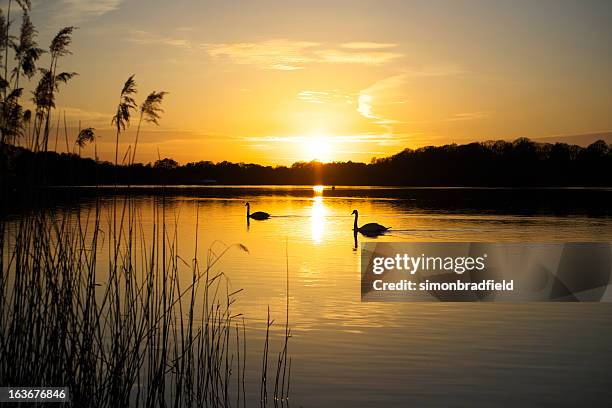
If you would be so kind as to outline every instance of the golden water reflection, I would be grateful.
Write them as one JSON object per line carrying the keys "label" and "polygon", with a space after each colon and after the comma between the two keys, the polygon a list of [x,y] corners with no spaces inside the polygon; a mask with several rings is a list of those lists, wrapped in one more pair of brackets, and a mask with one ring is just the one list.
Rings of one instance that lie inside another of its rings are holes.
{"label": "golden water reflection", "polygon": [[[368,198],[355,194],[334,196],[321,185],[297,194],[271,189],[268,195],[244,193],[206,197],[175,196],[164,199],[162,212],[159,200],[152,196],[140,196],[134,199],[144,246],[153,241],[154,224],[165,215],[168,231],[176,231],[178,256],[188,260],[196,253],[204,266],[210,249],[218,253],[224,244],[242,243],[250,251],[231,250],[214,269],[228,277],[229,291],[244,289],[237,298],[235,310],[245,315],[248,341],[247,367],[259,367],[269,311],[276,321],[270,333],[272,349],[280,344],[284,336],[283,321],[287,299],[286,278],[290,280],[290,353],[294,363],[291,376],[291,398],[305,405],[324,407],[390,406],[387,396],[406,401],[422,392],[440,396],[439,406],[450,405],[439,391],[441,383],[457,392],[487,392],[505,395],[508,385],[517,378],[536,384],[540,374],[560,379],[562,388],[593,386],[595,394],[603,383],[590,380],[608,378],[612,355],[609,339],[612,335],[610,304],[578,305],[516,304],[392,303],[360,301],[359,252],[350,211],[358,209],[364,223],[374,221],[394,226],[390,233],[376,238],[358,236],[359,243],[377,241],[443,241],[546,242],[599,239],[612,241],[612,218],[582,216],[563,217],[553,213],[530,216],[487,212],[456,212],[420,205],[421,201]],[[245,201],[251,202],[254,210],[270,212],[273,216],[267,221],[252,221],[249,229],[245,228]],[[178,262],[180,287],[187,287],[194,279],[188,263]],[[96,262],[100,271],[108,270],[109,241],[105,239]],[[112,200],[102,200],[102,231],[113,212]],[[96,209],[93,202],[79,209],[79,215],[90,221]],[[259,381],[247,385],[247,399],[259,397]],[[587,366],[583,363],[589,355],[597,355],[600,362]],[[541,388],[533,387],[534,398],[542,398]],[[470,367],[470,376],[465,377],[464,367]],[[590,336],[580,336],[587,328]]]}
{"label": "golden water reflection", "polygon": [[323,185],[316,185],[314,186],[313,187],[313,191],[314,191],[316,195],[321,195],[323,192],[325,188]]}
{"label": "golden water reflection", "polygon": [[325,205],[323,200],[323,196],[319,195],[312,198],[311,217],[311,223],[312,239],[314,243],[319,244],[322,242],[325,230],[327,209]]}

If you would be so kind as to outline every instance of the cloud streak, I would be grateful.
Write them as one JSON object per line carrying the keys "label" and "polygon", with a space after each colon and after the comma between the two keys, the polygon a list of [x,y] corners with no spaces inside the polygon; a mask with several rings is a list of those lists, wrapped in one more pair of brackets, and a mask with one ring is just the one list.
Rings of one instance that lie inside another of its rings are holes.
{"label": "cloud streak", "polygon": [[282,39],[275,39],[256,42],[216,43],[195,44],[183,38],[170,37],[140,30],[131,30],[128,40],[139,44],[150,44],[163,45],[181,48],[202,48],[213,60],[240,65],[249,65],[264,69],[286,71],[292,71],[304,69],[307,65],[318,64],[339,64],[382,65],[403,57],[403,54],[392,50],[397,44],[385,43],[366,42],[344,43],[334,48],[317,42]]}
{"label": "cloud streak", "polygon": [[375,50],[370,50],[348,51],[333,49],[325,49],[327,50],[316,51],[315,53],[316,57],[315,62],[351,64],[376,65],[381,65],[404,56],[402,54],[394,52],[387,52]]}
{"label": "cloud streak", "polygon": [[178,38],[164,36],[140,30],[131,30],[128,40],[135,43],[145,45],[164,45],[181,48],[191,48],[192,44],[189,40]]}
{"label": "cloud streak", "polygon": [[348,42],[350,43],[345,43],[341,45],[343,48],[354,49],[384,49],[397,47],[397,44],[391,43],[366,42]]}
{"label": "cloud streak", "polygon": [[[381,145],[391,145],[407,141],[419,133],[404,134],[400,135],[373,133],[362,133],[364,134],[342,135],[327,136],[326,141],[334,143],[373,143]],[[313,137],[307,136],[252,136],[241,138],[243,141],[264,146],[272,145],[278,143],[295,143],[297,144],[311,141]]]}
{"label": "cloud streak", "polygon": [[388,49],[397,46],[393,44],[365,43],[346,43],[338,47],[328,47],[316,42],[304,41],[296,41],[284,39],[277,39],[255,42],[206,44],[202,46],[213,59],[228,61],[240,65],[252,65],[264,69],[287,70],[296,70],[303,69],[306,65],[319,63],[330,64],[347,64],[380,65],[402,57],[401,53],[388,51]]}
{"label": "cloud streak", "polygon": [[376,82],[369,87],[359,92],[357,107],[357,112],[361,114],[364,118],[375,120],[374,123],[384,126],[389,131],[391,131],[390,124],[399,123],[399,121],[391,119],[385,118],[379,114],[375,114],[374,111],[373,105],[375,98],[381,99],[385,90],[396,88],[404,84],[406,80],[406,74],[398,74],[400,75],[391,76]]}
{"label": "cloud streak", "polygon": [[404,71],[405,77],[435,77],[452,76],[466,73],[468,72],[458,66],[451,64],[445,65],[438,65],[423,67],[416,69],[408,69]]}
{"label": "cloud streak", "polygon": [[477,111],[473,112],[465,112],[453,114],[452,116],[444,120],[448,122],[459,121],[472,120],[484,118],[489,116],[489,113],[484,111]]}
{"label": "cloud streak", "polygon": [[69,119],[73,121],[77,120],[81,121],[88,126],[94,126],[97,128],[111,128],[110,121],[111,123],[112,114],[93,111],[89,111],[75,107],[68,106],[64,107],[61,107],[60,111],[66,115]]}
{"label": "cloud streak", "polygon": [[58,4],[58,13],[64,18],[68,18],[76,20],[83,20],[97,17],[120,8],[119,7],[124,0],[61,0]]}
{"label": "cloud streak", "polygon": [[256,42],[234,43],[208,44],[202,45],[210,56],[216,59],[226,59],[236,64],[243,65],[254,65],[266,69],[289,70],[294,70],[301,69],[305,63],[311,62],[312,58],[309,55],[309,50],[320,45],[318,43],[305,41],[291,41],[290,40],[271,40],[255,43]]}
{"label": "cloud streak", "polygon": [[318,104],[337,103],[346,103],[348,104],[353,103],[353,96],[346,94],[340,92],[336,90],[324,91],[319,91],[305,90],[298,93],[297,98],[302,101],[312,103]]}

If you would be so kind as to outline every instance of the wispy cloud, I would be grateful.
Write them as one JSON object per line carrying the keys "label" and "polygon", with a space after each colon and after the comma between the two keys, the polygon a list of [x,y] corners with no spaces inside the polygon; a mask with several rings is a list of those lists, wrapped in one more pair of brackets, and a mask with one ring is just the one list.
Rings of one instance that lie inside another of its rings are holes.
{"label": "wispy cloud", "polygon": [[210,56],[214,58],[226,58],[234,63],[244,65],[254,65],[269,69],[290,70],[301,69],[303,64],[312,61],[312,57],[308,56],[308,50],[318,46],[318,43],[305,41],[292,41],[280,39],[281,40],[271,40],[255,43],[234,43],[206,44],[203,46]]}
{"label": "wispy cloud", "polygon": [[358,96],[358,104],[357,111],[364,117],[370,119],[378,119],[378,117],[373,114],[372,109],[372,105],[373,97],[369,94],[363,93]]}
{"label": "wispy cloud", "polygon": [[380,114],[374,113],[373,105],[375,98],[381,98],[384,91],[401,86],[405,83],[406,74],[393,75],[395,76],[388,77],[376,82],[367,88],[359,92],[357,110],[364,118],[377,120],[374,123],[386,126],[395,123],[399,123],[398,121],[382,117]]}
{"label": "wispy cloud", "polygon": [[65,114],[68,119],[72,121],[82,121],[84,125],[88,126],[103,127],[110,127],[110,124],[112,116],[110,113],[105,113],[93,111],[89,111],[74,107],[61,107],[61,112]]}
{"label": "wispy cloud", "polygon": [[377,65],[381,65],[403,56],[402,54],[393,52],[388,52],[376,50],[354,50],[348,51],[336,49],[327,49],[315,52],[317,62],[352,64]]}
{"label": "wispy cloud", "polygon": [[489,116],[489,113],[484,111],[478,111],[474,112],[466,112],[453,114],[452,116],[444,120],[447,121],[458,121],[473,120],[483,118]]}
{"label": "wispy cloud", "polygon": [[[360,91],[358,98],[357,111],[364,117],[368,119],[372,119],[374,124],[383,126],[391,132],[391,125],[403,122],[385,117],[380,113],[375,110],[374,104],[380,107],[381,105],[403,103],[406,101],[389,101],[388,95],[390,90],[401,87],[411,78],[453,76],[467,72],[456,65],[450,64],[440,65],[422,67],[417,69],[405,69],[399,74],[385,78],[376,82],[367,88]],[[476,119],[486,116],[487,112],[470,112],[466,113],[459,113],[446,120],[448,121],[454,121]]]}
{"label": "wispy cloud", "polygon": [[467,71],[456,65],[450,64],[445,65],[437,65],[406,69],[403,74],[407,77],[431,77],[452,76],[467,73]]}
{"label": "wispy cloud", "polygon": [[373,124],[380,125],[389,130],[391,125],[404,122],[398,120],[384,117],[378,112],[374,112],[374,102],[378,106],[385,105],[389,105],[406,102],[393,100],[389,101],[389,96],[386,91],[394,88],[398,88],[406,82],[406,74],[400,74],[385,78],[374,83],[370,86],[356,93],[344,93],[337,90],[303,90],[297,94],[297,99],[305,102],[319,104],[340,103],[355,104],[357,112],[366,119],[370,119]]}
{"label": "wispy cloud", "polygon": [[336,47],[330,47],[317,42],[282,39],[275,39],[257,42],[219,43],[196,44],[187,39],[167,36],[140,30],[131,30],[127,40],[140,44],[154,44],[185,48],[202,48],[214,59],[241,65],[250,65],[265,69],[291,71],[304,69],[306,65],[319,63],[328,64],[345,64],[382,65],[404,56],[398,52],[392,52],[390,48],[396,47],[396,44],[376,43],[372,42],[352,43],[346,43]]}
{"label": "wispy cloud", "polygon": [[303,68],[301,67],[296,65],[282,64],[274,64],[270,66],[271,69],[285,71],[290,71],[299,70]]}
{"label": "wispy cloud", "polygon": [[337,47],[329,47],[316,42],[304,41],[296,41],[284,39],[276,39],[258,42],[208,44],[202,45],[211,57],[221,60],[225,59],[236,64],[257,66],[264,69],[291,70],[303,69],[307,64],[322,63],[379,65],[404,56],[400,53],[382,49],[395,47],[395,44],[364,43],[347,43]]}
{"label": "wispy cloud", "polygon": [[185,48],[190,48],[193,46],[189,40],[182,38],[178,38],[165,36],[145,31],[139,30],[131,30],[127,40],[133,42],[140,44],[147,45],[155,44],[156,45],[160,44],[174,47]]}
{"label": "wispy cloud", "polygon": [[375,94],[385,91],[389,89],[396,88],[402,85],[406,82],[406,74],[398,74],[383,79],[376,82],[367,88],[361,91],[360,93]]}
{"label": "wispy cloud", "polygon": [[[123,0],[53,0],[51,1],[45,0],[45,5],[56,9],[56,16],[59,18],[75,21],[80,21],[94,18],[115,10],[119,8]],[[53,5],[53,1],[55,1],[55,5]]]}
{"label": "wispy cloud", "polygon": [[329,96],[329,92],[313,91],[302,91],[298,93],[297,98],[303,101],[320,104],[324,103],[328,100]]}
{"label": "wispy cloud", "polygon": [[353,95],[346,94],[336,90],[324,91],[319,91],[305,90],[298,93],[297,98],[298,99],[306,102],[319,104],[334,103],[353,103]]}
{"label": "wispy cloud", "polygon": [[[385,133],[364,133],[362,134],[326,136],[326,141],[334,143],[372,143],[380,145],[392,145],[408,141],[419,133],[396,135]],[[293,143],[298,144],[311,141],[313,137],[307,136],[250,136],[241,138],[246,142],[262,146],[269,146],[278,143]]]}
{"label": "wispy cloud", "polygon": [[367,42],[349,42],[341,45],[343,48],[354,49],[381,49],[392,48],[397,47],[397,44],[389,43]]}

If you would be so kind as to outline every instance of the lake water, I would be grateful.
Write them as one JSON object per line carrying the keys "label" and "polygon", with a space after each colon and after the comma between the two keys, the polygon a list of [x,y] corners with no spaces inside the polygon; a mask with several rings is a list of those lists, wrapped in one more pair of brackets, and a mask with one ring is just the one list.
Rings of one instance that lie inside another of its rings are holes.
{"label": "lake water", "polygon": [[[464,406],[587,405],[612,398],[612,304],[528,303],[524,304],[478,303],[364,303],[360,301],[359,243],[369,241],[463,241],[522,242],[612,241],[612,190],[403,189],[372,188],[238,187],[178,187],[165,189],[165,216],[178,240],[179,255],[189,261],[193,256],[197,229],[199,259],[206,259],[206,250],[240,242],[250,251],[230,250],[216,268],[228,275],[232,289],[243,289],[233,309],[245,315],[247,330],[247,392],[252,405],[258,405],[258,374],[268,305],[275,321],[272,346],[277,353],[284,328],[287,267],[288,263],[291,338],[288,345],[292,361],[290,405],[300,407]],[[87,212],[93,207],[93,193],[90,189],[61,190],[51,205],[62,210]],[[132,193],[144,230],[152,223],[158,188],[138,188]],[[352,229],[352,209],[359,209],[359,223],[376,222],[393,227],[389,234],[378,238],[359,237],[356,250]],[[272,216],[269,220],[247,224],[245,204],[251,202],[251,211],[268,211]],[[112,200],[111,189],[102,191],[102,206],[108,209]],[[108,265],[108,259],[99,259],[100,265]]]}

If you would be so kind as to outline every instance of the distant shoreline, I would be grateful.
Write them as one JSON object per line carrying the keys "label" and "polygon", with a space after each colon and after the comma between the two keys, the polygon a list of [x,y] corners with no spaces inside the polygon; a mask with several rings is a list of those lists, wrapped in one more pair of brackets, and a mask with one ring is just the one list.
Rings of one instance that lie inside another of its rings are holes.
{"label": "distant shoreline", "polygon": [[208,188],[213,189],[239,189],[243,188],[262,189],[297,189],[310,190],[316,186],[320,186],[324,187],[324,191],[332,192],[332,186],[336,190],[358,189],[361,190],[581,190],[612,191],[612,186],[608,187],[604,186],[560,186],[556,187],[544,186],[527,186],[523,187],[519,186],[413,186],[369,185],[341,185],[335,186],[329,185],[307,184],[202,184],[181,185],[179,184],[138,185],[117,185],[108,184],[104,185],[59,185],[43,187],[53,189],[166,189],[204,189]]}
{"label": "distant shoreline", "polygon": [[586,147],[561,143],[537,143],[524,138],[511,142],[499,141],[477,142],[461,145],[430,146],[414,150],[406,149],[392,156],[373,160],[369,163],[349,162],[297,162],[290,166],[267,166],[249,163],[199,161],[181,165],[171,158],[160,159],[153,163],[137,163],[116,166],[111,163],[82,157],[78,155],[45,151],[34,152],[25,148],[8,145],[0,146],[0,183],[9,188],[31,188],[35,186],[102,186],[129,185],[200,186],[238,186],[242,185],[295,186],[325,185],[330,186],[373,186],[423,188],[555,188],[612,187],[612,146],[601,139]]}
{"label": "distant shoreline", "polygon": [[586,215],[596,217],[612,217],[612,187],[481,187],[369,186],[356,186],[338,185],[334,190],[330,185],[321,188],[310,185],[120,185],[90,186],[52,186],[17,189],[3,193],[6,199],[0,201],[0,217],[35,209],[71,207],[98,200],[109,200],[113,197],[120,197],[121,201],[128,198],[140,200],[159,200],[164,196],[170,206],[184,200],[195,203],[205,200],[240,201],[242,205],[247,201],[253,202],[271,200],[303,200],[315,203],[331,201],[347,201],[364,202],[385,201],[415,209],[428,210],[433,213],[460,214],[468,213],[487,214],[501,213],[533,216],[540,214],[573,215]]}

